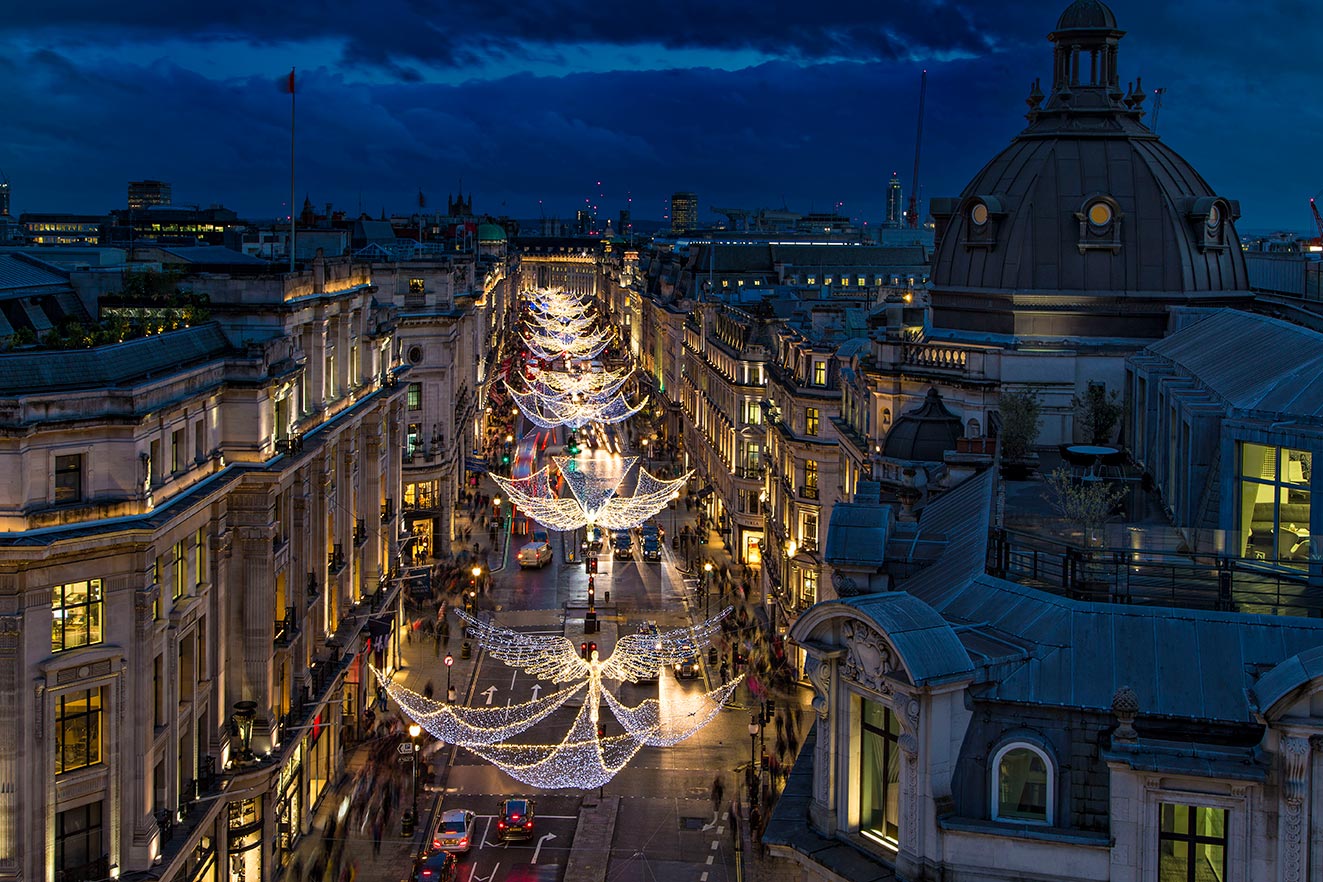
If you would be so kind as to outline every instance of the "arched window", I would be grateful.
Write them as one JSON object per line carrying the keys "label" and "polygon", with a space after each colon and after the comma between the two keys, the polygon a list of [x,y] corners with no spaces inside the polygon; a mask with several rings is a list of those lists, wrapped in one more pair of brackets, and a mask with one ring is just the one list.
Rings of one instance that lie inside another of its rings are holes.
{"label": "arched window", "polygon": [[882,413],[882,425],[884,429],[890,426],[892,417],[890,408],[883,408]]}
{"label": "arched window", "polygon": [[981,427],[979,421],[971,418],[967,423],[966,428],[966,438],[972,439],[981,437]]}
{"label": "arched window", "polygon": [[1054,766],[1047,753],[1037,746],[1022,742],[1013,742],[997,750],[991,765],[993,772],[991,800],[993,820],[1049,825],[1053,823],[1054,811]]}

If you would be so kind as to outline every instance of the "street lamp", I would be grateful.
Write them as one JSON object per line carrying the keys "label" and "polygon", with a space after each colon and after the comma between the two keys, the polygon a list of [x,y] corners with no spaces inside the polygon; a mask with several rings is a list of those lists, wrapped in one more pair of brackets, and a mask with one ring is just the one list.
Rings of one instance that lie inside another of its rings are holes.
{"label": "street lamp", "polygon": [[451,674],[452,676],[452,668],[454,661],[453,655],[447,651],[444,661],[447,671],[447,702],[452,704],[455,700],[455,691],[452,685]]}
{"label": "street lamp", "polygon": [[478,580],[482,574],[482,568],[478,565],[474,565],[471,570],[471,590],[468,596],[470,600],[466,607],[474,603],[476,598]]}
{"label": "street lamp", "polygon": [[408,731],[412,744],[413,778],[412,803],[412,815],[416,820],[417,816],[417,796],[419,771],[418,767],[419,751],[418,740],[421,733],[421,728],[416,722],[409,726]]}
{"label": "street lamp", "polygon": [[705,612],[705,618],[710,618],[710,599],[711,595],[710,584],[710,578],[713,568],[712,562],[708,561],[703,565],[704,573]]}

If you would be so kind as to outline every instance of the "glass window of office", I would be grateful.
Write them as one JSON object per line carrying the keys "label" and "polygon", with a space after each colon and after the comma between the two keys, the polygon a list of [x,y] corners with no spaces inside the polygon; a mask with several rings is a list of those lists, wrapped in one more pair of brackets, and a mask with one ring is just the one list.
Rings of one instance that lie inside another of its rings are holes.
{"label": "glass window of office", "polygon": [[52,653],[101,643],[103,600],[101,579],[84,581],[55,586],[52,590],[52,610],[53,616]]}
{"label": "glass window of office", "polygon": [[818,487],[818,465],[817,461],[811,460],[806,460],[804,469],[805,479],[805,487],[815,489]]}
{"label": "glass window of office", "polygon": [[78,454],[55,456],[54,500],[56,504],[64,504],[82,501],[82,455]]}
{"label": "glass window of office", "polygon": [[98,764],[101,760],[100,720],[102,707],[101,689],[96,688],[62,693],[55,697],[56,775]]}
{"label": "glass window of office", "polygon": [[1250,559],[1280,562],[1288,566],[1307,567],[1312,551],[1315,557],[1321,550],[1310,534],[1312,453],[1307,450],[1242,443],[1240,461],[1238,531],[1243,556]]}
{"label": "glass window of office", "polygon": [[104,879],[110,871],[104,843],[103,824],[103,801],[97,801],[89,804],[58,812],[55,817],[54,856],[55,877],[63,882],[79,882]]}
{"label": "glass window of office", "polygon": [[996,754],[992,766],[994,774],[993,791],[994,819],[1043,824],[1051,824],[1053,804],[1051,764],[1046,754],[1037,747],[1021,743],[1006,745]]}
{"label": "glass window of office", "polygon": [[1228,810],[1219,808],[1162,803],[1160,807],[1158,882],[1224,882],[1227,875],[1227,824]]}
{"label": "glass window of office", "polygon": [[859,814],[860,832],[873,839],[893,846],[898,843],[900,772],[899,738],[901,731],[897,718],[888,706],[861,698],[862,708],[859,790]]}
{"label": "glass window of office", "polygon": [[818,435],[820,424],[820,412],[818,408],[810,407],[806,409],[806,434],[813,436]]}

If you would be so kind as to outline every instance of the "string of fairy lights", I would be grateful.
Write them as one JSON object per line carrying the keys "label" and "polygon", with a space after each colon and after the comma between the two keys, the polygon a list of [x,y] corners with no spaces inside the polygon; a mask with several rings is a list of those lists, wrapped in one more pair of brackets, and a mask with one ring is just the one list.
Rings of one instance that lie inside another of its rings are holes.
{"label": "string of fairy lights", "polygon": [[[524,633],[455,609],[467,626],[465,633],[493,658],[553,684],[567,684],[525,703],[503,707],[475,707],[434,700],[401,686],[374,668],[382,687],[405,714],[438,739],[463,747],[525,784],[546,789],[599,787],[611,780],[644,747],[668,747],[704,728],[722,709],[742,679],[738,677],[716,689],[627,706],[604,684],[608,681],[633,682],[655,678],[666,667],[698,658],[729,613],[729,608],[700,624],[658,633],[654,631],[620,637],[605,660],[594,650],[585,659],[564,636]],[[519,389],[507,379],[505,387],[526,419],[544,429],[618,423],[643,410],[648,399],[633,405],[624,392],[633,370],[575,369],[575,364],[597,357],[608,346],[612,334],[598,323],[592,305],[560,290],[547,288],[525,293],[529,308],[521,337],[529,353],[547,364],[523,373]],[[638,467],[630,494],[621,493],[622,483],[638,464],[638,456],[606,459],[553,456],[549,464],[523,478],[490,475],[516,510],[549,530],[572,531],[584,526],[615,530],[637,527],[676,499],[691,473],[667,480]],[[532,727],[578,702],[578,710],[558,743],[527,743],[520,740]],[[606,736],[601,715],[603,705],[625,732]]]}

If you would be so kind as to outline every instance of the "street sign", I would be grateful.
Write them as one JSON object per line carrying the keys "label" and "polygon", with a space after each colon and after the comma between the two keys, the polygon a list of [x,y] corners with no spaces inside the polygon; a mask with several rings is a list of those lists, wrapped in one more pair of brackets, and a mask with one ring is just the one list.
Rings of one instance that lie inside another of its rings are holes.
{"label": "street sign", "polygon": [[414,745],[409,742],[398,744],[397,747],[397,753],[404,755],[411,755],[414,750]]}
{"label": "street sign", "polygon": [[413,758],[411,754],[410,756],[398,756],[396,761],[402,764],[411,763],[413,762]]}

